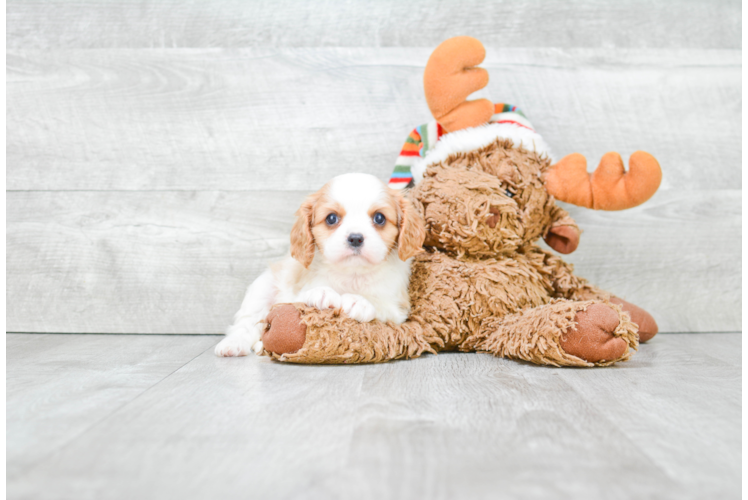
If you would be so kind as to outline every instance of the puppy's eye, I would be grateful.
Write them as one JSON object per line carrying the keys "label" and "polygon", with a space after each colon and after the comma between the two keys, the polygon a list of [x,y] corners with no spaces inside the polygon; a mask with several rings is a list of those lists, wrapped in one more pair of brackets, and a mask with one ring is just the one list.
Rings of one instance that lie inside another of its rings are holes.
{"label": "puppy's eye", "polygon": [[327,216],[325,220],[326,222],[329,226],[333,226],[338,223],[339,219],[339,218],[336,214],[332,213]]}
{"label": "puppy's eye", "polygon": [[510,198],[513,198],[515,195],[515,193],[512,193],[508,188],[505,190],[505,194]]}
{"label": "puppy's eye", "polygon": [[380,226],[384,225],[386,221],[385,217],[382,213],[378,212],[373,216],[373,219],[374,223]]}

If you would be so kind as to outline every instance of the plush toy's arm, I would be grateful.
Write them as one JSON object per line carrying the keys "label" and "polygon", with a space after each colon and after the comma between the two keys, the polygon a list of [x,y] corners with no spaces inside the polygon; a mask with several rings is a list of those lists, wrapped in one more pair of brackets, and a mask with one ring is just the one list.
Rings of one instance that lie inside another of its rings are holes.
{"label": "plush toy's arm", "polygon": [[399,325],[374,321],[364,323],[353,320],[333,310],[320,310],[300,304],[281,304],[272,310],[267,320],[269,325],[262,338],[265,354],[280,361],[309,364],[337,364],[382,362],[397,359],[416,358],[426,352],[434,353],[444,342],[428,327],[412,320]]}
{"label": "plush toy's arm", "polygon": [[576,223],[566,211],[562,208],[554,205],[551,210],[551,214],[552,222],[543,238],[549,246],[558,252],[564,254],[568,254],[574,251],[578,245],[581,232]]}
{"label": "plush toy's arm", "polygon": [[552,221],[551,227],[568,226],[572,226],[578,230],[578,227],[575,221],[566,210],[554,204],[551,210],[551,215]]}

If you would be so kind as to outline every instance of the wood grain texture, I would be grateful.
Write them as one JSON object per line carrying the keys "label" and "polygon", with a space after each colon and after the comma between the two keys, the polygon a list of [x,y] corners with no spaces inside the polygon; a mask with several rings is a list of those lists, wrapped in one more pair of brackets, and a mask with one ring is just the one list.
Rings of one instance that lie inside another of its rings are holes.
{"label": "wood grain texture", "polygon": [[[307,192],[14,192],[7,195],[7,301],[7,330],[25,332],[142,333],[220,333],[227,326],[240,303],[247,286],[272,261],[284,256],[288,248],[293,214]],[[571,207],[570,211],[584,231],[578,251],[568,257],[581,276],[652,312],[664,332],[739,331],[741,327],[741,190],[717,190],[693,192],[660,191],[649,203],[625,212],[598,212]]]}
{"label": "wood grain texture", "polygon": [[433,47],[451,36],[469,34],[483,41],[505,47],[535,47],[539,46],[621,48],[720,48],[741,49],[741,3],[736,0],[709,0],[676,2],[561,0],[467,1],[456,2],[444,0],[404,4],[395,0],[369,0],[353,2],[282,0],[270,2],[234,0],[218,2],[192,0],[179,2],[158,0],[105,2],[88,0],[72,2],[14,0],[7,3],[7,46],[14,49],[23,48],[53,49],[68,48],[122,48],[223,47],[410,46]]}
{"label": "wood grain texture", "polygon": [[[558,375],[587,401],[594,400],[596,405],[607,408],[608,421],[641,446],[648,461],[677,485],[694,493],[710,491],[729,497],[738,495],[728,477],[737,478],[742,472],[741,461],[742,453],[740,433],[735,420],[736,415],[742,414],[742,393],[736,368],[742,368],[740,335],[699,335],[683,340],[685,336],[673,336],[675,341],[658,345],[649,356],[649,346],[643,346],[639,362],[618,373],[604,372],[598,376],[590,370],[572,374],[562,372]],[[693,398],[699,390],[719,392],[719,397],[707,397],[700,403]],[[683,425],[683,411],[689,424]]]}
{"label": "wood grain texture", "polygon": [[[32,461],[17,474],[8,476],[7,494],[10,499],[241,498],[285,499],[402,498],[514,498],[531,499],[562,498],[638,498],[740,498],[741,334],[659,335],[626,363],[603,369],[553,369],[473,354],[446,354],[381,365],[335,366],[292,366],[257,357],[218,359],[209,350],[167,376],[151,388],[46,457]],[[13,468],[34,450],[29,444],[40,437],[38,400],[50,403],[44,410],[59,416],[45,438],[68,435],[89,408],[54,396],[76,392],[81,375],[55,380],[35,365],[51,369],[61,362],[83,368],[94,351],[108,385],[130,384],[131,364],[148,359],[156,341],[145,336],[73,336],[80,350],[57,348],[54,335],[33,342],[36,348],[17,348],[28,336],[9,335],[8,353],[23,352],[24,362],[9,366],[8,389],[11,414],[30,416],[9,426],[9,467]],[[173,335],[162,346],[161,355],[193,340]]]}
{"label": "wood grain texture", "polygon": [[420,82],[424,65],[433,47],[449,36],[468,33],[485,42],[491,83],[476,96],[520,105],[559,157],[577,151],[587,155],[591,168],[606,151],[649,150],[659,159],[665,173],[660,193],[644,207],[617,215],[573,210],[585,232],[580,250],[570,258],[581,275],[652,311],[665,331],[734,331],[740,329],[740,210],[742,99],[741,4],[736,1],[693,1],[676,4],[574,1],[427,2],[406,7],[390,0],[348,3],[306,2],[106,2],[86,0],[14,2],[7,4],[6,111],[7,256],[6,299],[8,329],[20,332],[219,333],[230,319],[248,285],[267,263],[286,252],[291,216],[304,194],[343,172],[362,171],[386,178],[407,132],[430,118]]}
{"label": "wood grain texture", "polygon": [[[431,119],[422,92],[421,72],[432,48],[314,49],[172,50],[13,50],[7,54],[7,189],[14,190],[305,190],[319,187],[336,174],[353,171],[369,172],[386,179],[405,136],[416,126]],[[493,80],[478,95],[520,106],[559,157],[576,151],[587,155],[592,168],[606,151],[617,150],[625,156],[638,149],[652,152],[665,170],[662,189],[734,189],[741,180],[741,50],[611,50],[509,49],[489,44],[485,65]]]}
{"label": "wood grain texture", "polygon": [[232,0],[218,2],[149,0],[142,2],[126,1],[114,3],[98,1],[55,2],[43,1],[11,1],[5,3],[6,21],[5,41],[7,48],[29,47],[47,49],[67,48],[238,47],[274,46],[294,47],[325,46],[363,47],[396,46],[435,46],[450,36],[469,34],[484,41],[510,47],[647,47],[737,48],[740,42],[738,25],[739,1],[695,1],[661,4],[638,0],[633,2],[547,0],[540,4],[531,0],[486,2],[470,0],[457,3],[443,0],[421,2],[406,6],[394,0],[369,0],[358,2],[283,0],[268,2]]}
{"label": "wood grain texture", "polygon": [[741,335],[713,333],[741,329],[742,4],[736,0],[690,0],[678,3],[574,0],[431,1],[405,5],[393,0],[335,1],[27,1],[13,0],[6,4],[6,295],[6,328],[12,331],[61,332],[221,333],[252,279],[287,250],[292,215],[306,193],[342,172],[364,171],[386,179],[407,132],[430,118],[421,87],[422,70],[431,50],[449,36],[469,34],[485,42],[491,82],[478,96],[519,105],[559,156],[579,150],[593,166],[605,151],[649,150],[659,158],[665,174],[661,191],[646,205],[618,214],[569,209],[585,231],[579,250],[568,258],[582,276],[652,311],[663,330],[711,333],[657,336],[627,363],[601,370],[543,368],[476,354],[447,354],[376,366],[288,366],[264,358],[218,359],[211,352],[220,337],[176,335],[6,335],[6,496],[11,499],[252,498],[272,499],[693,498],[740,498]]}
{"label": "wood grain texture", "polygon": [[162,336],[129,337],[116,335],[107,337],[78,335],[10,335],[6,336],[6,439],[7,479],[11,480],[64,447],[152,388],[166,377],[215,344],[214,338],[205,336],[180,337],[178,341]]}
{"label": "wood grain texture", "polygon": [[8,194],[8,213],[9,229],[6,236],[8,280],[7,294],[8,330],[27,332],[113,333],[222,333],[231,321],[247,287],[271,262],[287,253],[293,216],[306,192],[24,192]]}
{"label": "wood grain texture", "polygon": [[[740,172],[743,179],[742,187],[743,195],[743,216],[742,225],[741,251],[740,253],[742,257],[741,261],[743,270],[748,264],[748,255],[742,249],[748,247],[748,192],[745,191],[748,186],[748,169],[744,169]],[[743,322],[741,331],[745,332],[748,331],[748,277],[745,273],[741,272],[743,284]],[[748,433],[745,437],[748,438]]]}

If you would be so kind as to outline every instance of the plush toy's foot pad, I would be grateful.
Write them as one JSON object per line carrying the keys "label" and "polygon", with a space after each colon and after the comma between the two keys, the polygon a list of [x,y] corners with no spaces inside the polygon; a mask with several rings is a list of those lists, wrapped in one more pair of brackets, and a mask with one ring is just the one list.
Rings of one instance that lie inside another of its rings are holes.
{"label": "plush toy's foot pad", "polygon": [[631,321],[637,324],[639,328],[639,341],[640,343],[648,341],[658,333],[658,326],[653,317],[648,312],[637,306],[617,297],[611,297],[610,302],[620,305],[622,309],[630,314]]}
{"label": "plush toy's foot pad", "polygon": [[306,325],[301,320],[299,311],[292,304],[283,304],[272,309],[267,318],[268,328],[262,335],[263,346],[265,350],[277,354],[288,354],[297,352],[304,345],[306,338]]}
{"label": "plush toy's foot pad", "polygon": [[628,343],[622,338],[614,336],[613,333],[619,325],[619,314],[606,304],[592,304],[584,311],[577,312],[576,317],[577,327],[570,329],[560,337],[559,341],[562,348],[567,353],[593,363],[603,361],[615,360],[623,356],[629,348]]}

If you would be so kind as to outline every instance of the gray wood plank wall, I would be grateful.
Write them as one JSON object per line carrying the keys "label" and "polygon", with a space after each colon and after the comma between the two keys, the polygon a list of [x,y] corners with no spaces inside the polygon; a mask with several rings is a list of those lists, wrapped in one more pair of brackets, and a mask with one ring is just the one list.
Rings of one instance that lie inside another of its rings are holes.
{"label": "gray wood plank wall", "polygon": [[571,210],[585,232],[579,250],[568,258],[582,276],[652,311],[664,331],[740,331],[741,318],[741,2],[694,1],[668,5],[649,2],[428,2],[407,8],[396,2],[337,3],[333,2],[11,2],[7,4],[6,120],[7,244],[7,330],[20,332],[219,333],[230,320],[249,282],[272,260],[286,253],[292,215],[303,196],[340,172],[365,171],[386,178],[406,133],[429,119],[420,77],[430,50],[449,36],[469,33],[485,42],[491,82],[479,95],[520,106],[560,157],[577,150],[593,165],[605,151],[647,149],[659,158],[665,174],[660,192],[648,204],[622,213]]}

